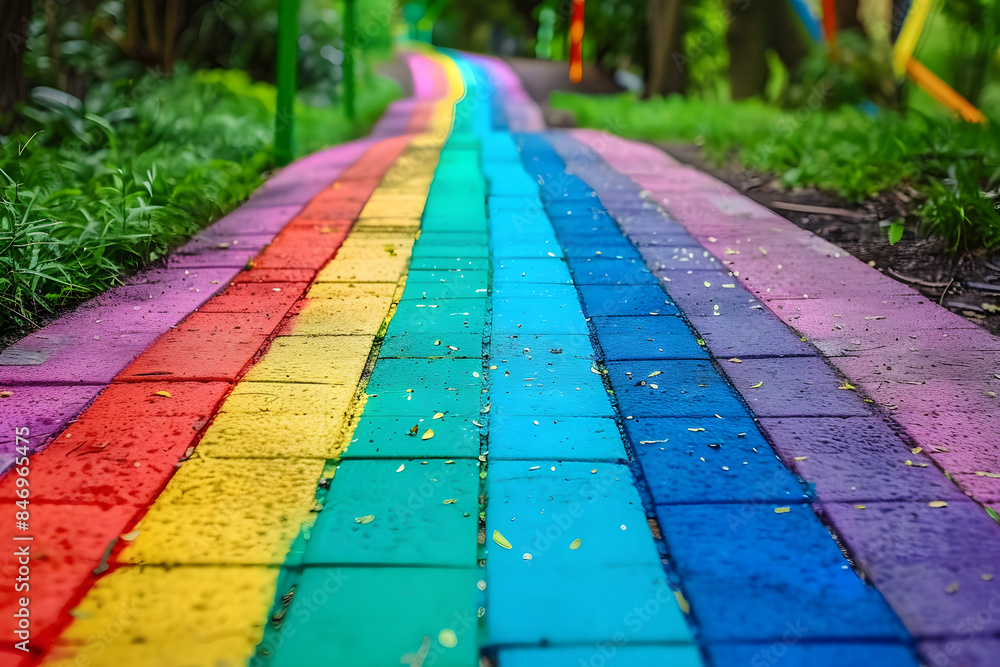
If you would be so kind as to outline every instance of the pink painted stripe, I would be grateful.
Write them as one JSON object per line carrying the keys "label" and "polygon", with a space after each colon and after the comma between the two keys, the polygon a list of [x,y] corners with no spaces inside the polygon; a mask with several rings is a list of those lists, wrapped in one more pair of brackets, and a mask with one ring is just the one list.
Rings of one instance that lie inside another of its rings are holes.
{"label": "pink painted stripe", "polygon": [[975,472],[1000,473],[1000,402],[986,392],[1000,392],[1000,339],[854,258],[849,253],[788,221],[704,173],[681,165],[654,147],[590,130],[575,130],[572,136],[600,153],[610,166],[628,175],[733,272],[774,314],[813,343],[842,373],[888,411],[899,425],[974,499],[983,504],[1000,502],[1000,481]]}
{"label": "pink painted stripe", "polygon": [[[14,428],[29,427],[33,452],[44,447],[52,436],[64,430],[124,368],[160,335],[181,321],[236,277],[248,260],[268,245],[277,233],[298,214],[305,204],[338,178],[342,172],[383,136],[405,133],[421,101],[402,100],[386,113],[380,131],[373,131],[372,137],[325,149],[296,161],[263,184],[243,206],[206,228],[172,254],[165,268],[149,268],[127,278],[124,284],[81,304],[78,308],[0,352],[0,388],[13,393],[0,404],[0,474],[6,471],[14,461]],[[421,95],[432,98],[441,88],[439,68],[427,58],[415,55],[408,60]]]}
{"label": "pink painted stripe", "polygon": [[406,62],[411,71],[413,81],[414,93],[413,97],[417,100],[424,101],[431,101],[440,99],[447,90],[447,83],[439,65],[425,56],[411,52],[404,52],[401,56]]}
{"label": "pink painted stripe", "polygon": [[[304,159],[306,166],[296,164],[261,187],[247,203],[200,232],[172,255],[166,268],[149,268],[127,278],[125,283],[82,304],[78,308],[8,347],[0,355],[0,388],[11,392],[11,397],[0,399],[0,474],[8,469],[15,458],[15,428],[29,427],[32,452],[42,448],[52,436],[60,432],[88,406],[112,379],[160,335],[174,326],[233,280],[249,259],[265,247],[314,195],[330,184],[344,168],[357,159],[372,142],[367,139],[326,150]],[[295,182],[296,175],[323,173],[322,179]]]}

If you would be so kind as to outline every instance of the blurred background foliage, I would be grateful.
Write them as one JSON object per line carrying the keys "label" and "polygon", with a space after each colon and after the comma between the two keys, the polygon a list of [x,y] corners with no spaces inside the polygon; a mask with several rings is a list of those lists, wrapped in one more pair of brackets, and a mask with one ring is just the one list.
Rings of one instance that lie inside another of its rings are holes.
{"label": "blurred background foliage", "polygon": [[[172,247],[243,200],[273,168],[274,72],[277,0],[3,0],[0,23],[12,48],[0,49],[0,311],[0,327],[21,326],[45,311],[111,286],[126,273],[164,256]],[[1000,247],[1000,139],[994,127],[962,124],[925,93],[895,76],[890,67],[891,44],[904,14],[900,0],[837,0],[840,31],[836,55],[798,30],[787,0],[587,0],[583,61],[629,90],[624,95],[599,97],[557,93],[549,101],[581,125],[603,127],[615,117],[623,134],[657,141],[679,140],[699,143],[712,159],[776,174],[787,187],[816,186],[857,201],[894,188],[917,193],[912,224],[945,240],[945,247],[957,253]],[[344,53],[343,0],[301,0],[296,142],[299,155],[361,135],[400,92],[398,84],[375,73],[377,65],[391,58],[394,38],[407,30],[401,17],[434,15],[428,25],[411,24],[411,32],[446,47],[555,61],[566,59],[571,0],[428,0],[400,6],[393,0],[357,0],[359,32],[345,40],[357,46],[358,116],[349,121],[341,111]],[[917,58],[988,115],[1000,104],[1000,0],[949,0],[937,3],[918,45]],[[818,0],[804,0],[816,13]]]}

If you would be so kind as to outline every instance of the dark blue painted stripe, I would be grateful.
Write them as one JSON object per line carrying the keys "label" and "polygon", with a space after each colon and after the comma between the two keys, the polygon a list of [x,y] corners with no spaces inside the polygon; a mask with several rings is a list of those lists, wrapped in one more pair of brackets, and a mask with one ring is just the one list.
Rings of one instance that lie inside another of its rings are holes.
{"label": "dark blue painted stripe", "polygon": [[[622,226],[642,244],[665,248],[664,238],[679,243],[698,268],[689,269],[678,259],[662,301],[679,304],[685,315],[712,319],[720,301],[686,296],[684,282],[734,279],[697,250],[702,247],[680,227],[647,204],[629,179],[601,165],[571,165],[575,174],[598,168],[616,205],[613,219],[594,190],[577,176],[568,174],[564,160],[541,135],[518,135],[524,167],[541,182],[541,197],[560,243],[583,251],[567,260],[598,343],[613,355],[605,361],[629,439],[650,490],[662,534],[702,632],[719,664],[728,664],[732,656],[755,656],[733,648],[727,653],[720,647],[736,642],[751,643],[786,642],[790,626],[802,631],[796,642],[836,644],[836,651],[808,650],[809,664],[866,664],[870,642],[882,647],[883,665],[916,665],[908,636],[878,591],[860,580],[810,506],[811,495],[778,460],[754,423],[752,414],[714,363],[689,352],[698,334],[658,323],[683,318],[674,314],[636,315],[637,304],[653,304],[652,285],[660,290],[658,278],[628,252],[607,256],[600,247],[623,248]],[[720,293],[724,304],[747,307],[747,295],[734,288]],[[629,335],[643,356],[627,356]],[[806,355],[805,350],[791,346],[780,351]],[[611,319],[626,320],[616,334]],[[743,338],[744,349],[752,349],[753,339]],[[612,289],[590,291],[590,285]]]}

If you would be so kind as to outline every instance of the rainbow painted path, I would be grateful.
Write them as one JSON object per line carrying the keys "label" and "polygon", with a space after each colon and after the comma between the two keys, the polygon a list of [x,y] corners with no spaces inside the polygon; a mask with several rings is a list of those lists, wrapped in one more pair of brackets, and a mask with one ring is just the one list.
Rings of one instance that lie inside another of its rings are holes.
{"label": "rainbow painted path", "polygon": [[310,156],[269,181],[245,206],[197,236],[161,269],[147,271],[0,354],[4,502],[0,658],[2,665],[341,666],[553,667],[743,665],[996,665],[1000,650],[1000,526],[986,509],[1000,504],[1000,412],[995,401],[999,342],[709,178],[645,146],[597,132],[550,133],[514,75],[500,61],[456,54],[408,54],[416,95],[393,106],[370,138]]}

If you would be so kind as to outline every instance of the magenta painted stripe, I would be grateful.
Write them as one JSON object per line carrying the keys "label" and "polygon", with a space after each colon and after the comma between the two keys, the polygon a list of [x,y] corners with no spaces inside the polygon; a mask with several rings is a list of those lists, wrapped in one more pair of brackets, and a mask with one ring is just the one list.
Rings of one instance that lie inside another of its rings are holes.
{"label": "magenta painted stripe", "polygon": [[629,176],[731,270],[738,271],[741,281],[779,318],[811,341],[841,372],[883,407],[891,407],[892,418],[945,470],[952,474],[969,496],[982,503],[1000,501],[1000,481],[975,472],[1000,473],[1000,403],[986,392],[1000,392],[1000,340],[815,235],[800,228],[706,174],[682,165],[652,147],[588,130],[573,131],[574,138],[594,147],[611,166]]}
{"label": "magenta painted stripe", "polygon": [[417,53],[407,52],[400,55],[406,62],[411,71],[414,91],[413,98],[425,101],[440,99],[441,95],[441,81],[442,73],[438,65],[430,59]]}

